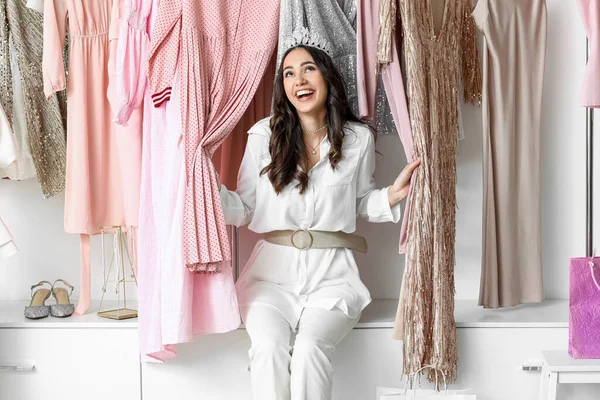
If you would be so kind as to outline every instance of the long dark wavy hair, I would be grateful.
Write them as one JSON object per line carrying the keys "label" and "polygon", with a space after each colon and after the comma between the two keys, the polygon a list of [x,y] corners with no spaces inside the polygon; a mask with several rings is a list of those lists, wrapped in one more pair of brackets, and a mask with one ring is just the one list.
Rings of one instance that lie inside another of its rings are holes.
{"label": "long dark wavy hair", "polygon": [[[344,135],[343,127],[350,121],[362,123],[353,113],[347,96],[345,83],[340,73],[327,53],[314,47],[300,45],[289,49],[283,56],[274,85],[274,112],[270,122],[270,127],[272,132],[269,145],[269,151],[272,162],[261,171],[261,175],[266,174],[273,186],[274,190],[278,194],[295,179],[299,182],[297,186],[303,194],[309,183],[308,168],[309,162],[303,137],[303,133],[299,118],[296,110],[287,97],[284,86],[283,63],[287,55],[293,50],[303,48],[310,54],[323,77],[328,89],[326,103],[328,131],[327,135],[331,146],[328,156],[331,166],[334,170],[342,158],[342,147]],[[298,169],[298,165],[302,166],[302,170]]]}

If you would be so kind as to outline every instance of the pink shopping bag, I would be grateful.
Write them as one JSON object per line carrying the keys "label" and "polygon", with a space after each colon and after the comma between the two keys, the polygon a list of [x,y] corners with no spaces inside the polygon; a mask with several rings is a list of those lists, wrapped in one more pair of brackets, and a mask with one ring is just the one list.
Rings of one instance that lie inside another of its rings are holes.
{"label": "pink shopping bag", "polygon": [[586,258],[571,258],[570,263],[570,288],[569,311],[569,354],[576,359],[600,359],[600,258],[588,257]]}

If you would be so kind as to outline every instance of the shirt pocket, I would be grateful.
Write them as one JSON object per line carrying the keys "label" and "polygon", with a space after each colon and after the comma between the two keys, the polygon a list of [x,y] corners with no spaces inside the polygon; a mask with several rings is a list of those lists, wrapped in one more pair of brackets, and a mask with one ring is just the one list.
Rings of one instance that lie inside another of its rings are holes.
{"label": "shirt pocket", "polygon": [[321,181],[322,186],[326,186],[330,187],[335,186],[343,186],[350,185],[352,182],[357,168],[360,154],[360,148],[351,148],[349,149],[343,149],[343,158],[338,164],[335,170],[330,165],[329,160],[323,160],[326,163],[324,172]]}

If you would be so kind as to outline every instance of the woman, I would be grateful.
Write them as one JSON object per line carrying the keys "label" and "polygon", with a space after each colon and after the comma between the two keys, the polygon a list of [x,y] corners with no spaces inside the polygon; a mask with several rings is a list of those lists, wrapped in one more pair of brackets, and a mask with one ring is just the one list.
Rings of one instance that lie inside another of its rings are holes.
{"label": "woman", "polygon": [[[358,322],[361,312],[371,300],[368,290],[361,281],[351,249],[365,251],[365,240],[355,235],[356,214],[372,222],[398,222],[400,218],[399,202],[407,196],[411,174],[420,162],[410,163],[389,188],[374,189],[375,146],[373,133],[351,113],[341,76],[328,54],[318,48],[301,45],[289,49],[282,59],[274,87],[274,115],[257,123],[250,131],[246,150],[239,173],[237,192],[228,191],[222,185],[221,198],[226,223],[240,226],[249,223],[249,230],[265,234],[265,239],[258,242],[236,285],[242,318],[252,342],[250,351],[252,388],[256,400],[326,400],[332,397],[332,367],[330,359],[335,347]],[[291,341],[293,331],[297,331],[293,347]]]}

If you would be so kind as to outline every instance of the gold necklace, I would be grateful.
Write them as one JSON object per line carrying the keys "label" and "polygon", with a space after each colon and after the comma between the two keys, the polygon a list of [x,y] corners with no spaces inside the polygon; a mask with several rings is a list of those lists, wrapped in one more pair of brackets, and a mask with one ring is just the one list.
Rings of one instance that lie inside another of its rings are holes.
{"label": "gold necklace", "polygon": [[305,142],[312,150],[312,154],[314,155],[318,152],[316,152],[316,147],[312,147],[310,144]]}
{"label": "gold necklace", "polygon": [[327,128],[328,124],[326,124],[321,127],[315,130],[311,130],[302,128],[304,132],[309,133],[315,133],[319,132],[324,129]]}
{"label": "gold necklace", "polygon": [[316,148],[319,147],[320,144],[326,135],[319,140],[317,146],[313,147],[311,144],[306,141],[304,142],[312,149],[312,153],[314,156],[317,152]]}

